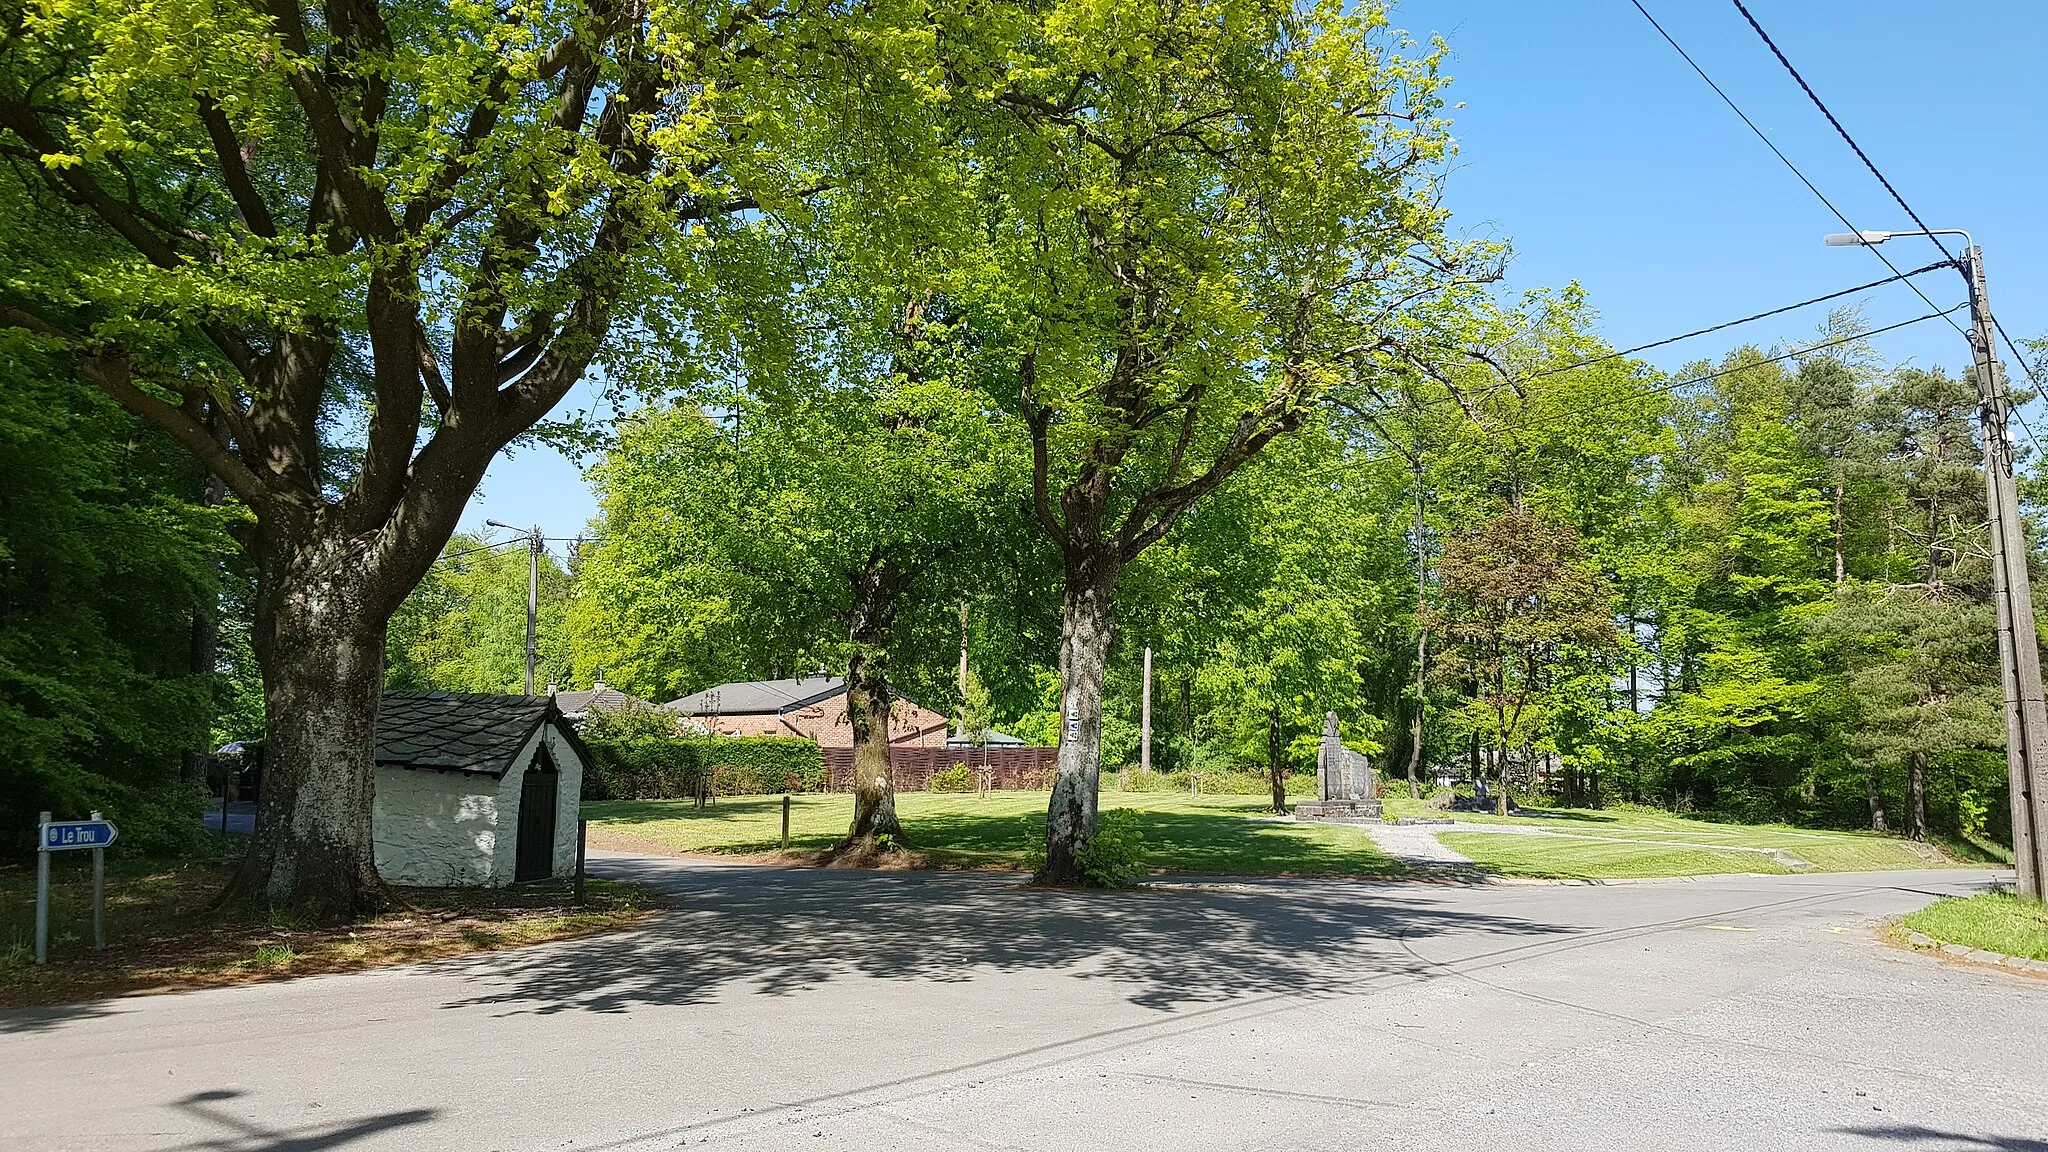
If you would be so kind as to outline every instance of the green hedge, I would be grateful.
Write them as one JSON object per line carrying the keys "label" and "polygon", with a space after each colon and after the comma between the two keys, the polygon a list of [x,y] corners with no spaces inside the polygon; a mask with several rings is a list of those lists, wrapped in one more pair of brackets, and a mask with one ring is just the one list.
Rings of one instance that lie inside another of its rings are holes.
{"label": "green hedge", "polygon": [[818,744],[793,737],[689,737],[673,732],[673,719],[659,713],[628,713],[594,716],[580,732],[594,760],[585,776],[583,796],[595,800],[663,799],[691,797],[697,793],[699,780],[708,772],[712,792],[720,796],[825,791],[828,778]]}
{"label": "green hedge", "polygon": [[[1142,773],[1126,768],[1116,772],[1111,779],[1116,790],[1131,792],[1192,792],[1192,774],[1188,771]],[[1265,775],[1252,772],[1212,771],[1200,773],[1201,793],[1216,795],[1271,795],[1271,784]],[[1286,791],[1289,796],[1313,796],[1316,791],[1316,776],[1312,773],[1290,773],[1286,779]]]}

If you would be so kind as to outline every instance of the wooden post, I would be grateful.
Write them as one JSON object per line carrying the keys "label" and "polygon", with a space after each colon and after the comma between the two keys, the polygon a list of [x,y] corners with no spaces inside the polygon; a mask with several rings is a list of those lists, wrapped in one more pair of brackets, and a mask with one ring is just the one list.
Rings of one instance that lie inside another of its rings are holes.
{"label": "wooden post", "polygon": [[585,900],[585,888],[588,818],[579,818],[573,891],[575,903],[582,904]]}
{"label": "wooden post", "polygon": [[1149,774],[1151,767],[1151,742],[1152,660],[1153,654],[1151,646],[1144,648],[1141,718],[1141,774]]}
{"label": "wooden post", "polygon": [[35,962],[39,965],[47,963],[49,884],[49,854],[46,843],[47,833],[43,826],[51,821],[52,813],[44,810],[39,816],[37,853],[38,859]]}
{"label": "wooden post", "polygon": [[[104,925],[104,849],[96,847],[93,851],[93,915],[95,951],[104,951],[105,938]],[[90,812],[90,819],[97,821],[102,818],[98,809]]]}
{"label": "wooden post", "polygon": [[781,848],[785,851],[789,848],[790,834],[791,797],[786,793],[782,798],[781,813]]}

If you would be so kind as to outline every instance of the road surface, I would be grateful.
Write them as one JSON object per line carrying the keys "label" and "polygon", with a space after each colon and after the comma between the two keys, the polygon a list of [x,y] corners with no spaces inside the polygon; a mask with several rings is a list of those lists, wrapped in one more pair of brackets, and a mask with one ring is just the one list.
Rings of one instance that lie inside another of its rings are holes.
{"label": "road surface", "polygon": [[1259,881],[1182,882],[1115,894],[1035,892],[1007,875],[789,870],[601,855],[595,869],[675,890],[677,908],[650,930],[414,967],[0,1016],[0,1148],[270,1152],[399,1149],[1175,1149],[1681,1149],[2048,1152],[2048,981],[1939,961],[1879,945],[1872,923],[1990,879],[1982,872],[1775,876],[1593,886]]}

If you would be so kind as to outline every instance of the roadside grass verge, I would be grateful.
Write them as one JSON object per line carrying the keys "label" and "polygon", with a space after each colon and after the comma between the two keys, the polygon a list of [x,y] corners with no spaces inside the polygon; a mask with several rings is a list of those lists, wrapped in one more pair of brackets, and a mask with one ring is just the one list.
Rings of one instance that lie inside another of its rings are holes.
{"label": "roadside grass verge", "polygon": [[[1270,813],[1260,797],[1104,790],[1100,807],[1137,811],[1150,871],[1187,874],[1386,876],[1402,870],[1360,828],[1256,819]],[[790,851],[780,852],[781,796],[731,797],[699,810],[687,800],[588,802],[582,809],[591,822],[591,843],[598,847],[751,857],[793,863],[813,863],[841,839],[851,818],[851,797],[835,793],[792,796]],[[1048,792],[1004,792],[981,794],[898,793],[897,807],[911,852],[905,853],[905,865],[944,868],[1025,869],[1034,846],[1042,839]]]}
{"label": "roadside grass verge", "polygon": [[1967,897],[1944,898],[1927,907],[1902,918],[1898,925],[1905,930],[1921,932],[1943,944],[1954,944],[2032,959],[2048,961],[2048,908],[2008,893],[1986,893]]}
{"label": "roadside grass verge", "polygon": [[346,926],[312,927],[281,917],[230,917],[209,910],[232,873],[232,862],[108,861],[105,952],[92,950],[90,869],[53,859],[50,963],[34,965],[34,867],[0,870],[0,1008],[66,1003],[122,995],[215,987],[421,961],[632,927],[651,919],[662,905],[658,893],[642,886],[588,878],[586,904],[575,904],[569,881],[559,881],[491,889],[393,889],[407,906],[369,921]]}

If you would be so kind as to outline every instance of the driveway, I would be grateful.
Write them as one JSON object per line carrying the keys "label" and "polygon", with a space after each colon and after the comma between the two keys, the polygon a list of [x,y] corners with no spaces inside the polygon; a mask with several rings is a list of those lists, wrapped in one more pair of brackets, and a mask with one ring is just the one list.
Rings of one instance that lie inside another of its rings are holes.
{"label": "driveway", "polygon": [[1964,872],[1748,877],[1601,886],[1229,881],[1092,895],[1030,891],[1006,875],[786,870],[599,855],[597,871],[659,883],[678,893],[676,910],[647,931],[401,969],[0,1016],[0,1147],[46,1150],[583,1149],[1544,1149],[2048,1150],[2048,982],[1931,960],[1876,944],[1872,922],[1990,879]]}

